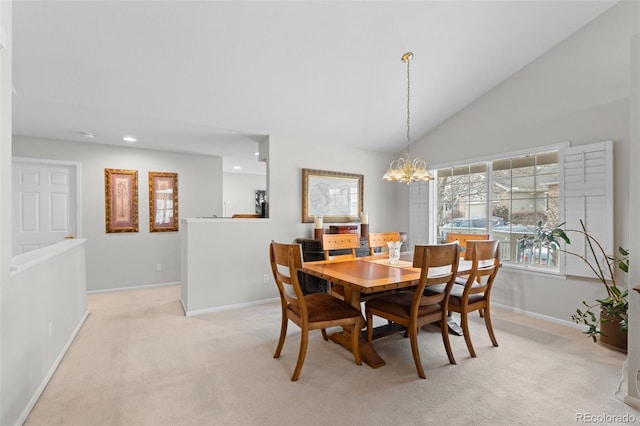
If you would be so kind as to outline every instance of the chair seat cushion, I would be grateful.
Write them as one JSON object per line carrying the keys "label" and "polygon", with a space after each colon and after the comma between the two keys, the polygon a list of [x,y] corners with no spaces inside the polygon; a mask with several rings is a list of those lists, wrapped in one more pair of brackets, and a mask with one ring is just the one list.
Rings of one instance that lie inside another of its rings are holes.
{"label": "chair seat cushion", "polygon": [[467,280],[468,276],[459,276],[455,278],[455,284],[458,285],[462,285],[462,286],[466,285]]}
{"label": "chair seat cushion", "polygon": [[[451,304],[460,306],[462,297],[464,290],[463,286],[454,285],[451,290],[449,302]],[[424,293],[426,295],[430,295],[442,293],[445,291],[447,285],[441,284],[437,285],[431,286],[425,288]],[[469,303],[474,303],[483,299],[485,295],[482,293],[475,294],[469,294]],[[476,287],[481,286],[477,283],[474,283],[472,287]]]}
{"label": "chair seat cushion", "polygon": [[[367,307],[389,313],[401,317],[409,318],[414,295],[416,293],[410,292],[401,292],[374,298],[366,302]],[[431,303],[425,296],[421,300],[418,311],[418,316],[424,316],[436,312],[441,311],[440,305]]]}
{"label": "chair seat cushion", "polygon": [[[329,294],[323,293],[315,293],[304,296],[307,308],[309,322],[330,321],[346,318],[355,318],[362,317],[361,312],[357,309],[349,304]],[[288,308],[298,315],[300,315],[299,305],[295,304],[290,304]]]}

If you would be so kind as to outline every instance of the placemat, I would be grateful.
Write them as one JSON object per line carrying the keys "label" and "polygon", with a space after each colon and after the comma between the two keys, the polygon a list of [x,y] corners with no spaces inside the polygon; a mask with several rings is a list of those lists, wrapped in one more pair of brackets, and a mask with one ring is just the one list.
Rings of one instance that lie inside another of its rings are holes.
{"label": "placemat", "polygon": [[413,263],[409,261],[400,260],[398,263],[392,264],[390,263],[388,258],[383,258],[385,259],[371,260],[369,261],[375,263],[376,263],[388,266],[401,268],[405,268],[412,267]]}

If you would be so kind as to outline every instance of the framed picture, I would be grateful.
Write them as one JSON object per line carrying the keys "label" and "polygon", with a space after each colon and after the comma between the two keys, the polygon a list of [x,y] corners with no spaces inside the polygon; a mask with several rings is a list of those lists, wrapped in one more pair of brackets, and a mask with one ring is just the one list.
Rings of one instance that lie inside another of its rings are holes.
{"label": "framed picture", "polygon": [[165,232],[178,231],[178,178],[177,173],[161,172],[148,172],[149,198],[149,226],[150,232]]}
{"label": "framed picture", "polygon": [[359,215],[363,207],[363,175],[318,170],[302,169],[302,223],[313,222],[315,217],[322,216],[324,221],[328,223],[349,222],[359,220]]}
{"label": "framed picture", "polygon": [[106,233],[134,232],[138,232],[138,213],[137,170],[105,169],[105,197]]}

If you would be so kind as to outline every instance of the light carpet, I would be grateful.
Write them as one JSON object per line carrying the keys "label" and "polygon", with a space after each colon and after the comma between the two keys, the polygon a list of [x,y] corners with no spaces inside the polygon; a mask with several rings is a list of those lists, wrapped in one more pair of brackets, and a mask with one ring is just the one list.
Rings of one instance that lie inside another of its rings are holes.
{"label": "light carpet", "polygon": [[291,323],[281,359],[272,359],[280,328],[280,305],[276,302],[186,318],[181,310],[179,285],[158,288],[89,295],[90,315],[25,423],[31,425],[362,425],[571,425],[588,415],[633,415],[640,424],[640,414],[614,396],[626,356],[590,341],[574,329],[503,310],[493,309],[494,327],[500,347],[493,347],[479,315],[472,315],[471,332],[478,358],[470,358],[463,337],[450,336],[457,365],[449,364],[438,329],[430,328],[419,333],[420,351],[427,379],[418,379],[408,341],[399,334],[376,340],[373,344],[387,364],[379,369],[355,365],[351,354],[336,344],[323,341],[320,331],[312,331],[305,363],[298,383],[289,381],[297,358],[300,330]]}

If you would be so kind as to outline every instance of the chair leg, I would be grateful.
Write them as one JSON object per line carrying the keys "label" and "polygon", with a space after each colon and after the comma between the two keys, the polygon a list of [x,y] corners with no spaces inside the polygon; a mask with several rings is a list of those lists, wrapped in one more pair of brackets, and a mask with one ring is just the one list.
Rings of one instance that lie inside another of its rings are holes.
{"label": "chair leg", "polygon": [[422,365],[418,349],[417,334],[418,336],[417,327],[411,326],[408,327],[411,346],[413,356],[415,364],[419,377],[423,379],[427,379],[426,378]]}
{"label": "chair leg", "polygon": [[324,340],[327,341],[329,340],[326,330],[327,329],[322,328],[321,330],[322,334]]}
{"label": "chair leg", "polygon": [[354,357],[356,365],[363,365],[361,360],[359,344],[360,330],[359,326],[361,325],[359,320],[356,323],[352,325],[351,330],[351,342],[352,350]]}
{"label": "chair leg", "polygon": [[468,313],[464,308],[460,314],[461,320],[461,325],[466,344],[468,348],[471,357],[477,357],[474,349],[472,343],[469,330],[468,317]]}
{"label": "chair leg", "polygon": [[[407,328],[404,329],[403,338],[409,338],[410,336],[409,329]],[[420,334],[419,333],[419,326],[416,331],[416,333]]]}
{"label": "chair leg", "polygon": [[490,311],[489,306],[487,306],[484,310],[484,314],[485,324],[489,334],[492,343],[494,347],[498,347],[499,346],[495,337],[495,335],[492,327]]}
{"label": "chair leg", "polygon": [[373,320],[372,322],[373,317],[372,313],[367,309],[365,307],[365,312],[367,324],[367,342],[371,342],[372,341],[373,333]]}
{"label": "chair leg", "polygon": [[274,354],[274,358],[279,358],[282,349],[285,341],[288,323],[288,318],[287,318],[285,313],[283,313],[281,325],[281,330],[278,344],[276,350]]}
{"label": "chair leg", "polygon": [[307,348],[308,342],[308,335],[309,331],[307,327],[303,327],[301,330],[301,340],[298,358],[297,363],[291,378],[291,381],[297,381],[299,377],[306,355]]}
{"label": "chair leg", "polygon": [[451,364],[457,364],[454,357],[450,343],[449,336],[448,328],[447,317],[443,317],[440,325],[443,341],[449,360]]}
{"label": "chair leg", "polygon": [[484,309],[479,309],[479,315],[482,319],[484,317],[485,313],[484,314]]}

